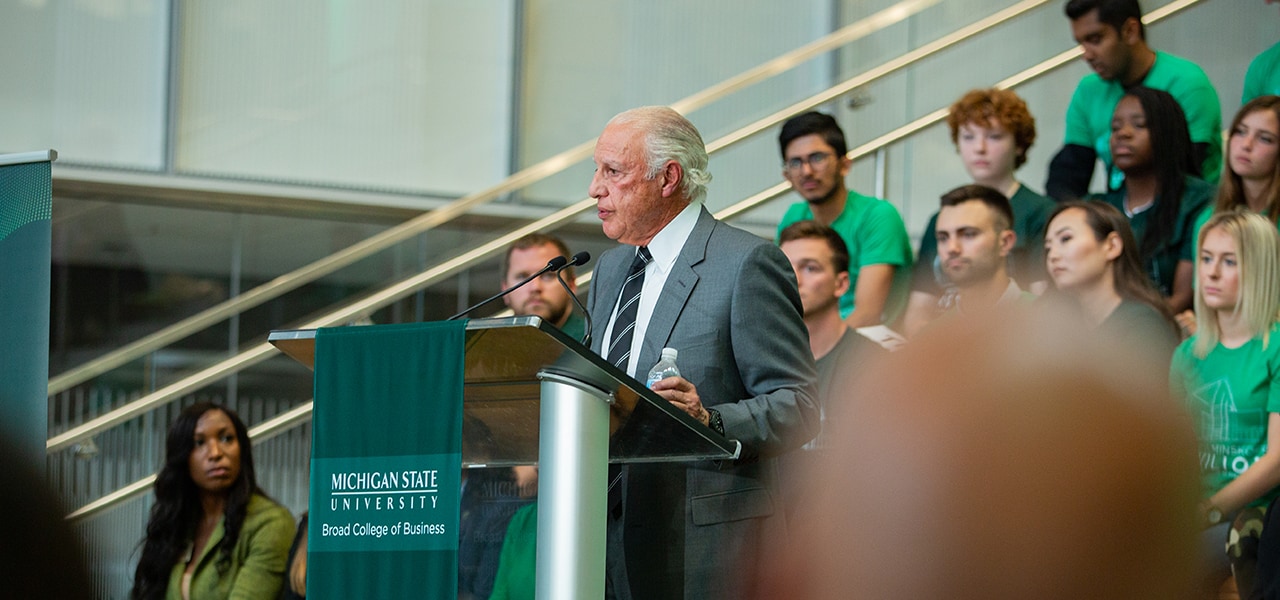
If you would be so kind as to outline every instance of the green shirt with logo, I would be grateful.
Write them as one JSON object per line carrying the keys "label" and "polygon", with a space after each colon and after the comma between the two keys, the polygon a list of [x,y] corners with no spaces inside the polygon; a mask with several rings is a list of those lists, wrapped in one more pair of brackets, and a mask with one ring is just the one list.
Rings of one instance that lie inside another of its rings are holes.
{"label": "green shirt with logo", "polygon": [[[1184,399],[1198,427],[1203,496],[1207,498],[1228,484],[1266,453],[1269,414],[1280,411],[1280,322],[1270,327],[1268,344],[1258,337],[1237,348],[1227,348],[1219,343],[1201,360],[1192,351],[1196,336],[1184,341],[1175,352],[1170,367],[1170,390]],[[1280,492],[1277,487],[1249,505],[1264,507]]]}

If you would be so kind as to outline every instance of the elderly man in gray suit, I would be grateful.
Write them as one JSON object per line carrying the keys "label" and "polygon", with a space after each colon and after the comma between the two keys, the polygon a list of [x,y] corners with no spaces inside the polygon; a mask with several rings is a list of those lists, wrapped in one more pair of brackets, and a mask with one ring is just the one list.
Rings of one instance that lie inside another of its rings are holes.
{"label": "elderly man in gray suit", "polygon": [[786,529],[773,458],[812,439],[818,422],[814,367],[793,272],[785,255],[768,241],[716,220],[701,204],[709,178],[706,148],[695,126],[667,107],[644,107],[623,112],[610,121],[597,141],[594,157],[596,171],[589,188],[606,236],[624,244],[601,255],[590,288],[589,313],[603,330],[592,349],[634,377],[646,373],[666,346],[678,349],[681,376],[656,382],[651,389],[703,424],[743,444],[740,460],[628,466],[620,471],[610,501],[608,595],[623,599],[682,598],[740,598],[749,593],[751,573],[783,545]]}

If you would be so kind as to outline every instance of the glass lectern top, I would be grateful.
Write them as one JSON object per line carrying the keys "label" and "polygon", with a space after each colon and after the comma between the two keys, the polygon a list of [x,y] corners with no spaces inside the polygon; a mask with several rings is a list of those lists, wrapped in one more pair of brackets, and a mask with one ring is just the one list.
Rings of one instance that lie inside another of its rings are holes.
{"label": "glass lectern top", "polygon": [[[735,458],[739,444],[724,438],[645,388],[645,386],[536,316],[470,320],[466,329],[464,383],[463,462],[465,466],[535,464],[538,456],[541,372],[574,381],[583,389],[610,404],[610,462],[655,462]],[[308,367],[314,367],[315,330],[272,331],[268,340],[283,352]]]}

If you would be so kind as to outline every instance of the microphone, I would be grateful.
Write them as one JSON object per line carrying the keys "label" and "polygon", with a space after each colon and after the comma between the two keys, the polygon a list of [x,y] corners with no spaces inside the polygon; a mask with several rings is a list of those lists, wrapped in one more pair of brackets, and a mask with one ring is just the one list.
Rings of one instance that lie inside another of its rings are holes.
{"label": "microphone", "polygon": [[543,268],[516,284],[450,317],[445,320],[455,320],[497,299],[501,298],[515,290],[527,284],[548,271],[557,270],[564,268],[568,261],[564,256],[557,256],[547,262]]}
{"label": "microphone", "polygon": [[584,335],[580,343],[584,346],[589,346],[592,330],[592,324],[591,317],[585,306],[571,289],[563,278],[562,271],[568,268],[586,264],[591,258],[589,252],[583,251],[576,254],[564,265],[556,269],[556,273],[557,279],[566,292],[570,295],[576,305],[582,312],[586,320],[586,325]]}
{"label": "microphone", "polygon": [[564,265],[556,269],[557,273],[571,267],[580,266],[585,264],[590,260],[591,256],[588,252],[583,251],[576,254]]}

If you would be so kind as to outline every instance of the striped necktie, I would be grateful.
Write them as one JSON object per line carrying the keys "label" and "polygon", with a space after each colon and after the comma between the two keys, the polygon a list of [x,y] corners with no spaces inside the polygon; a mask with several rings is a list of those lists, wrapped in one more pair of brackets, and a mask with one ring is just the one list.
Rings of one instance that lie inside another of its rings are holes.
{"label": "striped necktie", "polygon": [[630,355],[639,302],[643,286],[645,267],[653,259],[647,247],[638,247],[620,296],[620,301],[612,331],[610,346],[607,355],[607,360],[625,372]]}

